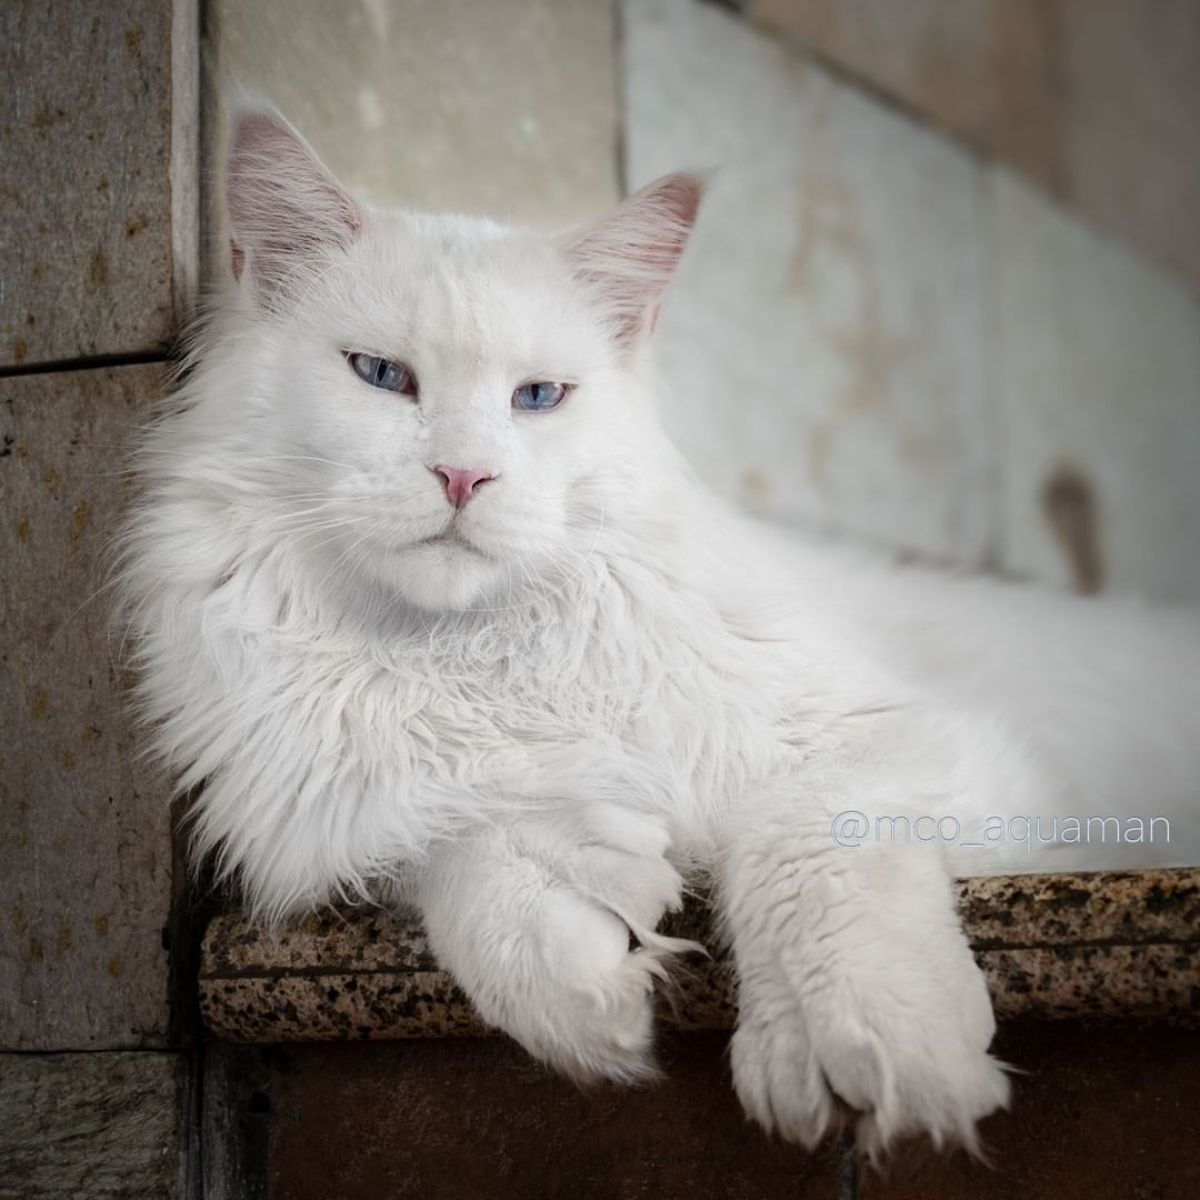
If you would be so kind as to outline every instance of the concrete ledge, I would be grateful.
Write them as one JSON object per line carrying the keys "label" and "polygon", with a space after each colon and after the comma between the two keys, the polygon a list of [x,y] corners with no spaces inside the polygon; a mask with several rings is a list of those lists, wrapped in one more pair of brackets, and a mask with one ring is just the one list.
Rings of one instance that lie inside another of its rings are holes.
{"label": "concrete ledge", "polygon": [[[1200,867],[1077,875],[1038,875],[969,879],[957,883],[962,918],[1001,1017],[1200,1020]],[[448,975],[437,968],[418,923],[374,910],[318,915],[283,933],[267,933],[233,912],[214,919],[205,936],[199,986],[201,1009],[211,1035],[234,1042],[263,1042],[461,1036],[489,1032]],[[716,946],[713,961],[684,960],[673,973],[674,985],[663,998],[663,1021],[685,1029],[730,1028],[736,1012],[731,962]],[[665,931],[713,944],[705,905],[696,901],[668,920]]]}

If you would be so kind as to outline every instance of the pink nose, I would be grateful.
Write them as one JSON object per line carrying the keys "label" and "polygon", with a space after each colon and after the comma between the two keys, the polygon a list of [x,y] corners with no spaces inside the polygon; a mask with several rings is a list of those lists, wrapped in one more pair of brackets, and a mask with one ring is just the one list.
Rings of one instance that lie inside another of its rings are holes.
{"label": "pink nose", "polygon": [[491,474],[482,470],[452,467],[437,463],[430,469],[442,478],[448,499],[455,509],[461,510],[473,496],[479,485],[495,477]]}

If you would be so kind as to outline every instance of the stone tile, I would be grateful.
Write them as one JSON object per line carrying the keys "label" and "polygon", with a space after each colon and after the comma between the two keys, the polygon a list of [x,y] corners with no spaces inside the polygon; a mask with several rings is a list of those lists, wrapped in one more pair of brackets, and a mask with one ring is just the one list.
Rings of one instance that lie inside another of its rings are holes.
{"label": "stone tile", "polygon": [[902,3],[880,3],[876,0],[749,0],[745,11],[765,25],[788,35],[824,58],[926,114],[943,127],[979,141],[988,134],[993,106],[989,61],[992,0],[906,0]]}
{"label": "stone tile", "polygon": [[1062,189],[1064,171],[1060,111],[1063,100],[1057,0],[908,0],[898,5],[866,0],[749,0],[747,12],[764,26],[920,115],[936,126],[995,153],[1053,190]]}
{"label": "stone tile", "polygon": [[1123,0],[1057,0],[1057,17],[1060,33],[1061,117],[1066,193],[1073,206],[1105,228],[1117,232],[1180,274],[1194,287],[1200,286],[1200,155],[1197,151],[1196,115],[1200,110],[1200,7],[1192,0],[1157,0],[1152,4],[1130,4]]}
{"label": "stone tile", "polygon": [[870,0],[748,0],[748,15],[943,128],[995,154],[1090,220],[1157,259],[1193,284],[1200,283],[1200,156],[1195,153],[1194,113],[1200,109],[1200,8],[1191,0],[1165,0],[1141,5],[1122,0],[911,0],[890,4]]}
{"label": "stone tile", "polygon": [[172,122],[172,5],[155,0],[127,0],[118,11],[85,0],[17,1],[0,6],[0,146],[0,258],[5,264],[0,306],[0,365],[18,365],[88,356],[147,352],[166,343],[176,329],[169,160]]}
{"label": "stone tile", "polygon": [[198,1141],[198,1172],[203,1182],[203,1200],[247,1200],[267,1197],[267,1145],[270,1133],[270,1060],[275,1056],[273,1050],[235,1046],[214,1042],[206,1045],[201,1069]]}
{"label": "stone tile", "polygon": [[1192,1083],[1200,1066],[1200,1032],[1161,1026],[1121,1029],[1100,1025],[1023,1022],[1001,1025],[993,1053],[1017,1069],[1012,1075],[1013,1099],[1008,1111],[988,1117],[980,1127],[987,1163],[960,1153],[931,1153],[925,1145],[902,1145],[884,1173],[865,1172],[860,1194],[864,1200],[1095,1200],[1101,1198],[1187,1200],[1200,1190],[1200,1160],[1194,1144],[1177,1131],[1195,1127],[1200,1117],[1200,1091]]}
{"label": "stone tile", "polygon": [[173,1200],[185,1196],[183,1123],[186,1110],[186,1060],[176,1053],[117,1053],[0,1056],[0,1200],[117,1200],[122,1197]]}
{"label": "stone tile", "polygon": [[239,1110],[243,1120],[269,1122],[270,1189],[273,1200],[420,1196],[428,1200],[468,1200],[499,1196],[615,1200],[656,1197],[696,1200],[788,1200],[858,1194],[865,1200],[1024,1200],[1130,1197],[1189,1200],[1200,1193],[1200,1159],[1187,1132],[1200,1122],[1200,1033],[1161,1026],[1136,1030],[1027,1023],[1001,1027],[996,1052],[1016,1068],[1012,1109],[989,1117],[980,1129],[990,1163],[952,1152],[934,1153],[925,1142],[900,1145],[880,1173],[864,1169],[857,1194],[839,1184],[834,1147],[826,1145],[812,1154],[765,1137],[744,1119],[732,1095],[722,1036],[692,1035],[663,1039],[663,1081],[641,1089],[596,1088],[584,1092],[548,1074],[502,1040],[296,1047],[273,1056],[268,1096]]}
{"label": "stone tile", "polygon": [[[996,171],[991,182],[996,286],[995,314],[1003,353],[997,365],[998,428],[1002,458],[1003,567],[1064,586],[1077,580],[1079,558],[1093,560],[1097,585],[1169,599],[1200,599],[1200,470],[1200,304],[1184,289],[1133,254],[1101,238],[1006,172]],[[1090,546],[1070,548],[1071,531],[1056,530],[1046,504],[1057,495],[1071,503],[1070,489]]]}
{"label": "stone tile", "polygon": [[253,4],[215,0],[209,12],[221,75],[234,75],[244,86],[269,96],[310,138],[340,178],[374,203],[557,222],[589,215],[613,202],[618,193],[613,4],[591,0],[413,0],[400,6],[376,0],[354,5],[331,5],[322,0],[267,0]]}
{"label": "stone tile", "polygon": [[666,307],[658,348],[672,392],[664,413],[699,472],[719,489],[782,520],[813,523],[943,557],[978,563],[988,539],[988,449],[981,285],[981,167],[964,151],[875,103],[730,14],[693,0],[631,0],[624,6],[628,176],[632,187],[677,167],[718,167],[696,236]]}
{"label": "stone tile", "polygon": [[730,1086],[725,1036],[693,1035],[662,1039],[662,1079],[645,1088],[602,1086],[584,1089],[547,1071],[510,1043],[496,1039],[391,1044],[290,1047],[274,1060],[270,1085],[269,1194],[273,1200],[302,1200],[335,1196],[342,1200],[410,1196],[430,1200],[534,1200],[635,1200],[645,1197],[697,1200],[766,1200],[836,1196],[837,1162],[833,1146],[813,1154],[766,1138],[747,1124]]}
{"label": "stone tile", "polygon": [[1063,109],[1066,91],[1062,72],[1059,4],[1054,0],[990,0],[990,59],[991,116],[980,144],[1054,194],[1063,195],[1066,185]]}
{"label": "stone tile", "polygon": [[0,622],[6,634],[0,656],[0,828],[0,1049],[74,1049],[160,1045],[167,1031],[167,955],[163,942],[171,883],[171,851],[166,784],[135,754],[138,747],[121,704],[127,682],[115,661],[119,646],[109,630],[110,594],[104,587],[100,554],[115,531],[119,507],[130,492],[122,455],[165,377],[162,367],[148,366],[0,379]]}

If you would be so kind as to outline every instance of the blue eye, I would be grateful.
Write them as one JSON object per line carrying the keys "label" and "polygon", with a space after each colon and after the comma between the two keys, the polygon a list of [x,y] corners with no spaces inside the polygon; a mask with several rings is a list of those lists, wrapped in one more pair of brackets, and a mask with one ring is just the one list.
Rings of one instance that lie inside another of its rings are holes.
{"label": "blue eye", "polygon": [[371,386],[377,388],[415,397],[417,391],[417,382],[411,371],[402,364],[377,356],[360,353],[348,353],[347,358],[358,377]]}
{"label": "blue eye", "polygon": [[539,381],[525,384],[515,390],[512,399],[512,404],[515,409],[526,411],[545,411],[557,407],[568,393],[569,387],[561,383]]}

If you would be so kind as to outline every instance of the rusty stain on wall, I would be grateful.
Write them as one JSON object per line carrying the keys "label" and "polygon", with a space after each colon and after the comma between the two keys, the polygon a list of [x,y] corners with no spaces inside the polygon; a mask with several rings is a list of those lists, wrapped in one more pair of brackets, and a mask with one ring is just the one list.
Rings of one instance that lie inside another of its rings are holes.
{"label": "rusty stain on wall", "polygon": [[832,426],[828,420],[820,420],[813,423],[808,432],[806,444],[806,451],[809,479],[815,487],[823,491],[828,485],[828,465],[832,432]]}
{"label": "rusty stain on wall", "polygon": [[1067,560],[1075,590],[1088,595],[1100,591],[1103,585],[1103,566],[1100,548],[1095,496],[1091,482],[1081,470],[1068,464],[1061,464],[1050,475],[1042,490],[1042,508]]}
{"label": "rusty stain on wall", "polygon": [[849,373],[849,381],[840,398],[842,405],[855,412],[879,411],[887,406],[891,374],[908,353],[908,346],[905,340],[890,335],[879,313],[878,295],[863,259],[860,308],[857,322],[849,328],[830,330],[827,335],[832,345],[845,360]]}
{"label": "rusty stain on wall", "polygon": [[87,501],[81,498],[76,503],[72,511],[70,530],[68,537],[68,556],[74,557],[79,551],[85,535],[91,524],[91,511]]}
{"label": "rusty stain on wall", "polygon": [[49,697],[46,691],[40,687],[32,692],[29,703],[29,714],[36,721],[43,721],[49,716],[51,709]]}
{"label": "rusty stain on wall", "polygon": [[94,252],[89,262],[88,281],[91,288],[97,292],[103,291],[108,281],[108,269],[107,260],[103,250],[98,247]]}
{"label": "rusty stain on wall", "polygon": [[753,467],[748,467],[743,473],[742,480],[743,490],[754,502],[764,507],[770,506],[774,500],[774,488],[769,479],[759,470]]}

